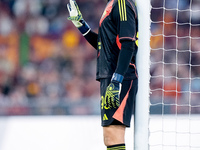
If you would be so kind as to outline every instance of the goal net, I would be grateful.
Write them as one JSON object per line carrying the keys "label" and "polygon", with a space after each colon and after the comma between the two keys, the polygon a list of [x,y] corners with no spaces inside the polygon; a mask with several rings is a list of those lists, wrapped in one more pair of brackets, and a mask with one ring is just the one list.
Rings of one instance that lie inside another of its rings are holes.
{"label": "goal net", "polygon": [[151,62],[150,72],[151,76],[150,81],[150,105],[149,134],[149,150],[200,150],[200,0],[151,0],[151,38],[150,40],[151,54],[150,58]]}

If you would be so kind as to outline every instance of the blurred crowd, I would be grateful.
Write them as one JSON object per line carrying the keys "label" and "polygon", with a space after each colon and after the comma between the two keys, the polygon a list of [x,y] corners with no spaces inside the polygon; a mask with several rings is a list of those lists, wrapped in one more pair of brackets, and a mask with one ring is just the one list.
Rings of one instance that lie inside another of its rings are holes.
{"label": "blurred crowd", "polygon": [[[4,115],[27,114],[67,114],[65,113],[74,114],[85,114],[99,112],[99,110],[94,111],[85,107],[86,103],[89,106],[100,100],[99,95],[99,84],[95,80],[96,56],[96,52],[85,40],[73,25],[67,18],[69,16],[66,5],[69,1],[61,0],[1,0],[0,3],[0,114]],[[105,5],[104,1],[98,0],[94,1],[84,0],[78,1],[85,20],[87,20],[93,30],[97,31],[98,27],[98,22],[102,10]],[[76,102],[78,106],[76,109],[68,108],[69,104],[71,106],[75,105]],[[96,11],[93,6],[98,6],[99,11]],[[64,108],[62,110],[60,106]]]}
{"label": "blurred crowd", "polygon": [[[51,115],[74,114],[100,114],[99,105],[100,101],[99,88],[99,83],[95,81],[96,69],[96,52],[93,47],[89,45],[79,32],[67,18],[69,15],[66,6],[69,0],[0,0],[0,115]],[[151,63],[151,93],[152,113],[160,113],[160,109],[159,104],[164,103],[166,107],[163,113],[188,113],[190,110],[193,113],[200,113],[200,103],[198,99],[200,96],[200,38],[200,2],[197,0],[166,0],[165,3],[161,0],[151,0],[152,9],[151,10]],[[106,4],[105,0],[77,0],[79,6],[84,18],[93,30],[97,32],[100,17]]]}

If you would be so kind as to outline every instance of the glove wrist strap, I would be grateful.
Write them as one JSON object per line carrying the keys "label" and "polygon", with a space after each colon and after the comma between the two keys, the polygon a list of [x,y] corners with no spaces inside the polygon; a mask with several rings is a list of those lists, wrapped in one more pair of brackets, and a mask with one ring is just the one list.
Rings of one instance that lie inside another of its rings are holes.
{"label": "glove wrist strap", "polygon": [[90,30],[90,28],[88,24],[87,24],[83,19],[79,21],[83,24],[82,26],[78,28],[79,30],[83,35],[84,37]]}
{"label": "glove wrist strap", "polygon": [[124,76],[121,75],[117,73],[114,73],[112,77],[111,81],[116,81],[122,83]]}

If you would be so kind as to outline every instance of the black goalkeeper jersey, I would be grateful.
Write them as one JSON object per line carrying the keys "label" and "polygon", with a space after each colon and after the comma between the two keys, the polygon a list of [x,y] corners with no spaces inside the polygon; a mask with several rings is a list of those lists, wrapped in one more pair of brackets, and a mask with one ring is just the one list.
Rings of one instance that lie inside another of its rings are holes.
{"label": "black goalkeeper jersey", "polygon": [[98,38],[97,41],[98,41],[97,50],[98,55],[97,56],[97,80],[101,79],[102,78],[111,78],[116,69],[119,53],[121,49],[121,44],[122,40],[131,40],[135,42],[134,46],[132,59],[127,72],[126,73],[124,79],[132,79],[137,78],[137,73],[135,63],[135,58],[137,51],[137,39],[138,25],[137,12],[134,1],[132,0],[110,0],[107,5],[101,18],[99,24]]}

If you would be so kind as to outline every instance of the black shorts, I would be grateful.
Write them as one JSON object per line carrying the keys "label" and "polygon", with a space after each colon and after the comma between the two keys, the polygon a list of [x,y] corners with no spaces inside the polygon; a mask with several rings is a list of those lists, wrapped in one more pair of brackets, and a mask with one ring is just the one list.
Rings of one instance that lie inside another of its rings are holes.
{"label": "black shorts", "polygon": [[105,96],[106,89],[109,84],[111,80],[110,78],[100,79],[101,100],[101,124],[103,126],[113,125],[117,125],[122,124],[128,127],[130,127],[131,118],[134,111],[136,95],[138,87],[138,79],[130,80],[123,80],[122,85],[120,96],[120,104],[119,108],[105,109],[105,104],[102,103],[103,102],[105,101],[102,100]]}

